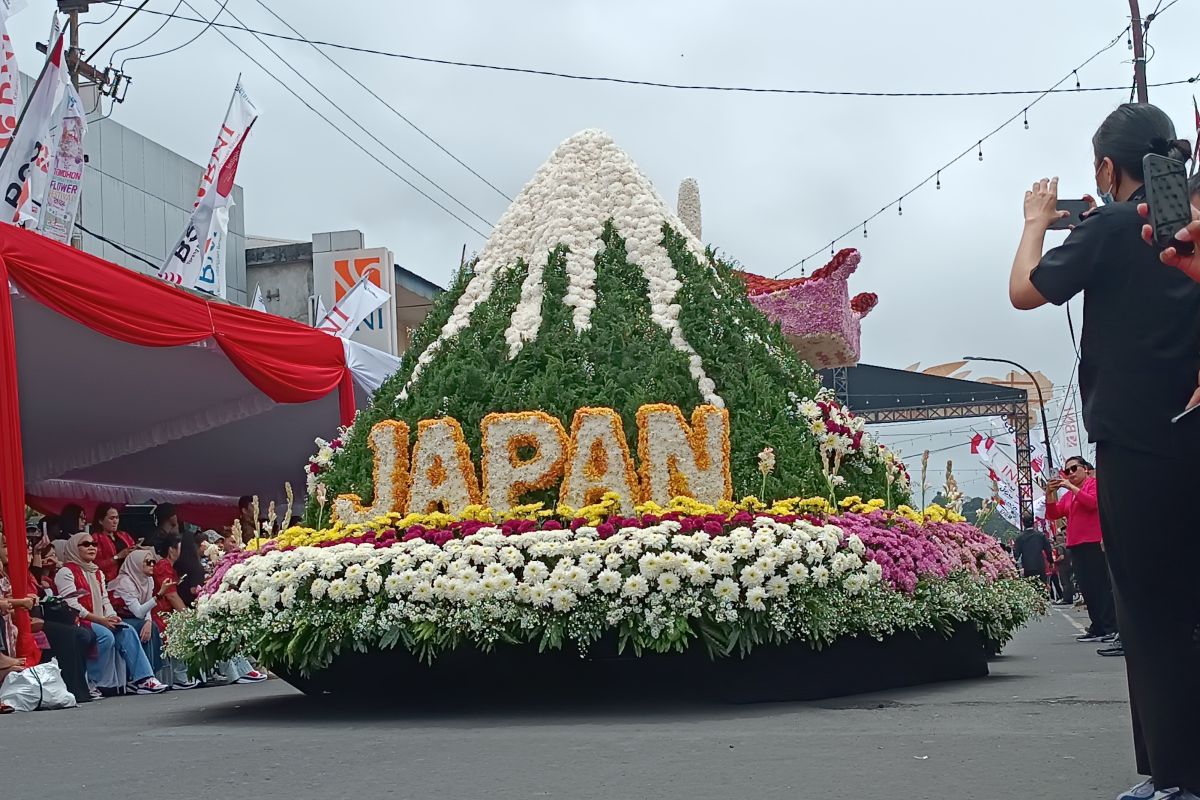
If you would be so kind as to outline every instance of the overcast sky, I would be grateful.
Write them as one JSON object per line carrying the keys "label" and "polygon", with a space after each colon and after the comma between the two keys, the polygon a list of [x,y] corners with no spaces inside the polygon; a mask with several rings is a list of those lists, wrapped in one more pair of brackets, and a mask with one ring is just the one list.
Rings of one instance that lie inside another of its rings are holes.
{"label": "overcast sky", "polygon": [[[966,98],[841,98],[664,90],[443,66],[329,50],[339,63],[510,197],[514,195],[561,140],[582,128],[603,128],[626,149],[672,205],[681,178],[699,179],[706,239],[754,273],[774,275],[876,211],[1030,102],[1034,96]],[[309,38],[437,58],[669,82],[868,91],[960,91],[1046,88],[1109,42],[1129,20],[1126,0],[1007,0],[1002,3],[847,1],[837,3],[689,0],[644,0],[397,3],[390,0],[339,0],[335,3],[264,1]],[[863,324],[863,362],[896,367],[952,361],[968,351],[1017,359],[1065,387],[1075,364],[1064,311],[1052,307],[1020,314],[1008,306],[1005,283],[1021,225],[1021,194],[1035,178],[1060,174],[1064,196],[1091,192],[1094,185],[1090,138],[1098,123],[1128,91],[1053,95],[1029,110],[1029,130],[1017,122],[983,145],[984,160],[970,155],[942,174],[942,190],[928,186],[904,201],[903,217],[891,211],[845,242],[864,253],[851,290],[878,292],[881,303]],[[135,81],[113,118],[195,161],[204,162],[238,72],[263,112],[240,163],[248,233],[306,240],[316,231],[361,228],[369,246],[389,246],[400,265],[445,283],[464,245],[474,252],[484,241],[356,149],[272,80],[276,74],[392,167],[481,229],[484,225],[402,165],[321,99],[248,33],[228,33],[269,70],[268,75],[211,30],[179,52],[125,65]],[[414,131],[304,43],[266,41],[380,139],[485,219],[497,220],[507,202]],[[1200,68],[1195,36],[1200,0],[1180,0],[1151,27],[1150,82],[1192,78]],[[964,422],[885,427],[886,438],[909,454],[962,441]],[[35,0],[8,25],[24,70],[37,63],[33,41],[44,39],[53,2]],[[1079,72],[1083,86],[1129,85],[1131,55],[1123,41]],[[1192,136],[1192,85],[1150,89],[1150,99],[1173,115],[1181,136]],[[202,26],[174,19],[151,42],[117,54],[116,60],[163,51],[192,37]],[[228,9],[251,28],[287,32],[257,0],[228,0]],[[116,47],[135,44],[163,22],[143,12],[96,59],[104,65]],[[962,485],[983,493],[982,479],[960,447],[930,459],[958,458]],[[83,28],[83,47],[90,52],[129,12],[122,9],[111,22]],[[208,19],[219,10],[222,0],[188,0]],[[149,10],[173,11],[176,0],[150,0]],[[100,3],[83,19],[102,21],[110,10]],[[973,377],[998,373],[984,366]]]}

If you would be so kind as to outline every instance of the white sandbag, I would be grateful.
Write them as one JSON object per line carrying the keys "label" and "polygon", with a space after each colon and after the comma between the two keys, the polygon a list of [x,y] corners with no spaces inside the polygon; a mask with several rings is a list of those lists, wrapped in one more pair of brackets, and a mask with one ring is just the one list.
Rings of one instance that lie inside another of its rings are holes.
{"label": "white sandbag", "polygon": [[0,687],[0,701],[18,711],[50,710],[76,707],[77,700],[67,688],[56,660],[52,661],[9,674]]}

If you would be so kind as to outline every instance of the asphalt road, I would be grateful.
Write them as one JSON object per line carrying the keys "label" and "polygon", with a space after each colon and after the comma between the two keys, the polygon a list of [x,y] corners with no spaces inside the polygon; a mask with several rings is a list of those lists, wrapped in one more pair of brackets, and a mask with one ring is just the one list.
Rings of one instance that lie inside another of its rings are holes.
{"label": "asphalt road", "polygon": [[[1096,646],[1074,643],[1072,622],[1057,610],[1021,633],[984,679],[809,703],[733,706],[665,703],[638,707],[617,698],[602,706],[547,707],[536,702],[536,686],[497,686],[497,707],[341,709],[309,700],[281,682],[105,700],[75,710],[0,717],[0,792],[9,797],[83,798],[97,800],[162,797],[308,800],[312,798],[450,798],[454,800],[702,798],[948,798],[991,800],[1002,797],[1110,798],[1134,780],[1122,660],[1096,657]],[[413,686],[414,694],[435,691],[432,687]]]}

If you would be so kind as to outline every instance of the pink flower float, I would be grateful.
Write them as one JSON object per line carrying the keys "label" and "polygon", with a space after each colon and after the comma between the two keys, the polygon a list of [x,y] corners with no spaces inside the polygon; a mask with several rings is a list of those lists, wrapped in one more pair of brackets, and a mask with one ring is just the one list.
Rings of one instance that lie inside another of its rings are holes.
{"label": "pink flower float", "polygon": [[843,249],[825,266],[804,278],[777,280],[747,273],[737,273],[745,284],[750,301],[771,320],[777,322],[799,355],[815,368],[820,369],[855,365],[860,359],[861,320],[878,304],[877,294],[863,293],[850,298],[848,281],[862,258],[856,249]]}

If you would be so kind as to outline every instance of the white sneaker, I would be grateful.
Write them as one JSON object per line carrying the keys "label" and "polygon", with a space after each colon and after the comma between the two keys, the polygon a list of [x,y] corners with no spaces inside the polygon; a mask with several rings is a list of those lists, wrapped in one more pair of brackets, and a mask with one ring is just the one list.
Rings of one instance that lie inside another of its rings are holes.
{"label": "white sneaker", "polygon": [[191,679],[193,680],[175,681],[171,685],[172,690],[188,690],[196,688],[201,685],[201,681],[197,679]]}
{"label": "white sneaker", "polygon": [[237,680],[236,683],[241,684],[251,684],[260,682],[268,679],[268,674],[256,670],[252,670]]}
{"label": "white sneaker", "polygon": [[127,684],[127,689],[137,695],[149,695],[158,694],[167,691],[168,687],[158,681],[153,677],[148,677],[136,683]]}
{"label": "white sneaker", "polygon": [[1117,800],[1151,800],[1157,793],[1152,780],[1148,779],[1141,783],[1127,790],[1118,796]]}
{"label": "white sneaker", "polygon": [[1153,800],[1200,800],[1195,793],[1188,790],[1173,788],[1174,789],[1163,790],[1158,792],[1153,795]]}

